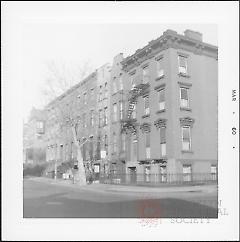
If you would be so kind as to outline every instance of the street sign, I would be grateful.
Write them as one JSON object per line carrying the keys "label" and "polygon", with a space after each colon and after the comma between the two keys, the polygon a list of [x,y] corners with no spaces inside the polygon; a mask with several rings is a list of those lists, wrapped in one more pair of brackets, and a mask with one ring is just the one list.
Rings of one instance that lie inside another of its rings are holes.
{"label": "street sign", "polygon": [[101,150],[101,157],[102,159],[106,158],[106,151],[105,150]]}

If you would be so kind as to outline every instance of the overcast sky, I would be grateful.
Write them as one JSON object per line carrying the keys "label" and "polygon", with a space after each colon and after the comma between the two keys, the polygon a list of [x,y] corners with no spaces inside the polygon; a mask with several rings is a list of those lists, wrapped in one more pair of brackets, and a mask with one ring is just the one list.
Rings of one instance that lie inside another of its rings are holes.
{"label": "overcast sky", "polygon": [[182,35],[185,29],[191,29],[203,33],[203,41],[217,46],[217,30],[216,25],[203,25],[189,24],[185,25],[159,24],[70,24],[66,23],[56,24],[46,24],[35,23],[33,24],[25,24],[22,31],[22,46],[23,82],[24,98],[23,102],[24,117],[27,117],[32,106],[39,107],[43,106],[44,100],[41,91],[44,81],[47,77],[47,68],[46,63],[49,61],[54,61],[57,63],[65,63],[69,66],[74,66],[81,65],[86,61],[90,62],[91,66],[95,69],[108,62],[112,64],[112,58],[121,51],[125,57],[133,53],[139,48],[144,47],[148,42],[161,36],[164,31],[169,28],[175,30]]}
{"label": "overcast sky", "polygon": [[[21,72],[23,92],[23,116],[25,121],[33,105],[40,109],[44,103],[44,99],[41,94],[41,90],[47,77],[47,69],[46,62],[53,61],[60,64],[64,63],[68,66],[80,66],[87,61],[95,69],[108,62],[112,63],[113,57],[119,53],[123,53],[125,57],[133,53],[138,49],[143,47],[150,41],[159,37],[167,29],[172,29],[181,34],[188,28],[203,33],[203,41],[214,45],[218,45],[218,40],[217,25],[211,24],[212,20],[206,17],[200,19],[195,13],[201,10],[201,12],[212,11],[216,9],[214,4],[210,5],[206,10],[206,5],[190,3],[188,9],[186,4],[171,2],[167,4],[163,3],[132,3],[128,2],[112,3],[96,3],[92,4],[87,2],[67,4],[67,2],[49,3],[37,2],[31,3],[26,2],[19,4],[16,8],[17,2],[13,7],[9,8],[9,15],[15,22],[15,25],[17,31],[15,41],[18,42],[19,54],[19,60],[21,64]],[[181,14],[189,9],[188,14]],[[16,25],[20,21],[19,27]],[[191,18],[191,22],[187,21]]]}

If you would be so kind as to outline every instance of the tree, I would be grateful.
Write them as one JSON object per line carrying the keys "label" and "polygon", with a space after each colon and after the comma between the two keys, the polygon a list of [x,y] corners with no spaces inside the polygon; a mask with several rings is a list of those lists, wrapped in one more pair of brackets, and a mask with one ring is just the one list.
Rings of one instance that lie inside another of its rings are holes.
{"label": "tree", "polygon": [[84,62],[82,65],[74,66],[75,65],[70,65],[70,66],[65,63],[62,62],[58,63],[54,61],[49,61],[47,62],[46,63],[46,70],[47,68],[46,78],[43,86],[41,91],[43,95],[46,104],[50,102],[68,90],[73,86],[78,83],[82,80],[93,71],[93,69],[89,61]]}
{"label": "tree", "polygon": [[[75,111],[76,104],[77,100],[73,98],[71,102],[65,103],[64,101],[56,99],[56,97],[65,92],[75,84],[83,79],[89,73],[91,69],[89,63],[85,63],[82,67],[79,67],[75,73],[72,73],[71,70],[66,68],[66,65],[58,66],[53,61],[47,64],[49,74],[49,78],[46,80],[45,87],[43,90],[43,94],[47,101],[51,101],[55,99],[54,108],[51,112],[52,118],[55,119],[56,125],[56,129],[52,133],[50,138],[54,139],[56,144],[59,139],[64,138],[64,135],[66,135],[66,129],[71,131],[73,143],[76,147],[77,153],[78,171],[75,172],[74,179],[81,185],[86,185],[86,174],[83,162],[82,146],[88,141],[86,140],[79,140],[78,137],[79,128],[81,123],[81,119]],[[55,160],[55,177],[56,179],[57,162]]]}

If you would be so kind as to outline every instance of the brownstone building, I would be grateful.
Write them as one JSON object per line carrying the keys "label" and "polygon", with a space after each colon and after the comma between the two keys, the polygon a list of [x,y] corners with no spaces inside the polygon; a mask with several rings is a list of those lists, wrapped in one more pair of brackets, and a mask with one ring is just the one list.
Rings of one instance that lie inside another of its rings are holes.
{"label": "brownstone building", "polygon": [[150,179],[164,181],[183,180],[181,181],[216,179],[217,167],[217,106],[218,74],[218,63],[217,59],[218,47],[202,42],[202,34],[187,29],[182,36],[175,31],[167,30],[157,39],[150,42],[143,48],[138,50],[132,55],[122,60],[124,89],[128,91],[125,118],[122,122],[122,132],[127,135],[126,154],[126,173],[129,174],[128,179],[150,181]]}
{"label": "brownstone building", "polygon": [[118,182],[157,182],[203,180],[217,180],[217,102],[218,80],[218,47],[202,42],[202,34],[187,29],[182,36],[173,30],[167,30],[158,38],[149,42],[146,46],[138,50],[132,55],[124,58],[122,52],[114,57],[112,65],[108,64],[103,65],[83,80],[49,104],[45,110],[45,131],[42,138],[46,148],[46,161],[50,162],[58,160],[58,164],[63,162],[76,160],[76,151],[73,145],[73,138],[70,128],[61,122],[62,112],[68,114],[78,120],[78,140],[85,138],[88,140],[82,149],[83,158],[85,162],[92,160],[97,177],[105,177],[109,174],[117,178]]}

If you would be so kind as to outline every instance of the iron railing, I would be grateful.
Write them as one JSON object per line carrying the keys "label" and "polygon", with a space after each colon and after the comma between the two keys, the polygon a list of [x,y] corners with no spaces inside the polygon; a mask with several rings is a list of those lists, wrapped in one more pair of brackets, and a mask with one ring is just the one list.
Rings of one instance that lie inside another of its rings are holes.
{"label": "iron railing", "polygon": [[95,174],[93,178],[94,181],[98,181],[99,183],[116,184],[125,184],[148,185],[146,184],[152,185],[163,184],[161,185],[168,184],[181,184],[202,183],[217,183],[217,174],[215,173],[184,173],[180,173],[178,174],[107,174]]}

